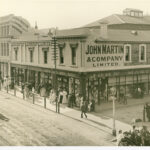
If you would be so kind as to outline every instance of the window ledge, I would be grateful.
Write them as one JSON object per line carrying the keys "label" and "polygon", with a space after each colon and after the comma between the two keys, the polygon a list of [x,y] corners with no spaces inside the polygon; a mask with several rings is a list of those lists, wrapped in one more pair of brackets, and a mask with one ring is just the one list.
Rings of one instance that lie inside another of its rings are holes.
{"label": "window ledge", "polygon": [[59,64],[59,66],[65,66],[65,64]]}
{"label": "window ledge", "polygon": [[141,61],[143,60],[139,60],[140,63],[145,63],[147,61],[145,60]]}
{"label": "window ledge", "polygon": [[78,66],[76,65],[71,65],[70,67],[74,68],[78,68]]}
{"label": "window ledge", "polygon": [[123,63],[132,63],[132,61],[126,61]]}

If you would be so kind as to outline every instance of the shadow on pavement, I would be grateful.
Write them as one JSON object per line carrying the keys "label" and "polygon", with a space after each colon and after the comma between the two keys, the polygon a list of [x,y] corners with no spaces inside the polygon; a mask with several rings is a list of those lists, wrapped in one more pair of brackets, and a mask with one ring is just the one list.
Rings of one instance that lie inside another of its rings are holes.
{"label": "shadow on pavement", "polygon": [[5,121],[9,121],[9,118],[6,117],[2,114],[0,114],[0,119]]}
{"label": "shadow on pavement", "polygon": [[95,123],[96,124],[100,125],[101,126],[106,127],[110,129],[112,129],[106,125],[96,121],[90,119],[86,119],[88,120]]}

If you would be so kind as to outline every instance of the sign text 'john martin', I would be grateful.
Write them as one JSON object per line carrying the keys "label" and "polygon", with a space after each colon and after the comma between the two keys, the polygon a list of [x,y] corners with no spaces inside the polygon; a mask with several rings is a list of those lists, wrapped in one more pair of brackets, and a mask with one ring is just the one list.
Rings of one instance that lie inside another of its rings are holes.
{"label": "sign text 'john martin'", "polygon": [[96,67],[113,66],[122,66],[123,64],[123,62],[124,50],[122,45],[106,44],[102,44],[100,45],[87,45],[86,56],[86,63],[87,67]]}

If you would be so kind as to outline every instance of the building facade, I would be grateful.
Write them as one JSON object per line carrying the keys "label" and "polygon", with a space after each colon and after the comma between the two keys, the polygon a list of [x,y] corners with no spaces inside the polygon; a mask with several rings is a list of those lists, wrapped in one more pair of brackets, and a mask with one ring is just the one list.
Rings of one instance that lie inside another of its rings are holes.
{"label": "building facade", "polygon": [[18,38],[22,33],[27,32],[29,27],[30,27],[29,23],[24,19],[21,17],[15,16],[11,14],[11,15],[6,16],[2,17],[0,17],[0,71],[1,81],[4,82],[6,77],[7,78],[10,77],[10,72],[11,52],[11,40],[14,38]]}
{"label": "building facade", "polygon": [[[66,89],[68,93],[73,93],[76,97],[81,94],[89,101],[94,100],[98,105],[111,100],[110,95],[110,89],[113,85],[118,90],[116,95],[119,100],[120,96],[120,93],[124,93],[126,96],[131,97],[143,96],[145,94],[149,94],[150,86],[150,16],[144,16],[142,11],[131,9],[125,9],[122,15],[112,15],[79,28],[63,30],[57,30],[56,34],[57,44],[57,55],[56,68],[55,68],[53,55],[54,53],[52,37],[50,35],[50,30],[31,30],[18,38],[12,41],[11,52],[11,76],[14,78],[18,85],[24,82],[31,82],[37,91],[40,84],[44,84],[48,86],[54,86],[57,82],[57,89],[61,88]],[[141,95],[138,95],[140,90]],[[54,77],[56,73],[57,78]]]}

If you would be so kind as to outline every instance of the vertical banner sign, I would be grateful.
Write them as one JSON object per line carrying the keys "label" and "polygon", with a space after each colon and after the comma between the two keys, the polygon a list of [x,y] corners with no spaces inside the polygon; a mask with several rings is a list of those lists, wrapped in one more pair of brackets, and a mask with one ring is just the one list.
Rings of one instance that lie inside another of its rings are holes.
{"label": "vertical banner sign", "polygon": [[124,50],[123,45],[115,44],[87,44],[85,52],[85,62],[86,60],[85,65],[87,67],[108,67],[123,66],[124,58]]}

